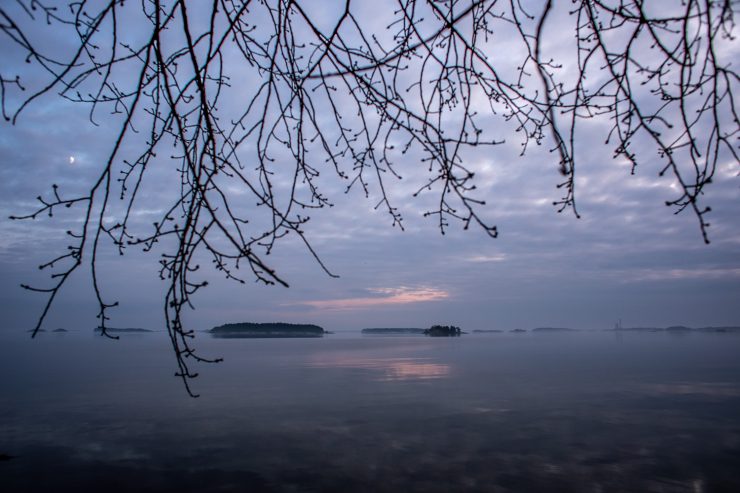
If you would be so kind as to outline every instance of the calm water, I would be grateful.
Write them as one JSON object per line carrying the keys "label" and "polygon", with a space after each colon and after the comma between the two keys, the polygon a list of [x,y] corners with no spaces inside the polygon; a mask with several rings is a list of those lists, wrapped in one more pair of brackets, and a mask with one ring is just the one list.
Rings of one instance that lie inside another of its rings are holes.
{"label": "calm water", "polygon": [[460,338],[382,337],[343,332],[319,339],[212,339],[203,333],[197,345],[202,353],[227,358],[223,364],[199,366],[201,376],[193,383],[201,398],[188,399],[177,378],[164,333],[125,336],[114,342],[81,331],[61,335],[48,333],[31,342],[25,335],[0,334],[0,452],[13,458],[0,461],[0,488],[4,491],[196,491],[437,492],[468,491],[667,492],[740,491],[740,334],[692,334],[583,332],[548,334],[469,334]]}

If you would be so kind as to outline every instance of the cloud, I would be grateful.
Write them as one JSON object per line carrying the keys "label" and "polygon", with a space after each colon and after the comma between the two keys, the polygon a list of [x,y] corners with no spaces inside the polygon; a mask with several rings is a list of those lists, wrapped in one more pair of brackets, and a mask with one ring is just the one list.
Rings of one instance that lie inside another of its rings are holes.
{"label": "cloud", "polygon": [[690,269],[686,268],[660,269],[653,268],[645,269],[639,269],[632,273],[625,273],[621,275],[626,282],[646,281],[685,280],[711,280],[740,278],[740,268],[732,268],[719,267],[715,268],[694,268]]}
{"label": "cloud", "polygon": [[493,255],[474,255],[465,259],[469,262],[479,263],[498,262],[502,262],[508,259],[507,254],[497,254]]}
{"label": "cloud", "polygon": [[353,310],[379,306],[396,305],[401,305],[424,302],[436,301],[449,298],[449,292],[437,288],[427,287],[410,287],[402,286],[395,288],[374,288],[366,289],[375,296],[321,300],[300,301],[294,304],[304,305],[323,310]]}
{"label": "cloud", "polygon": [[[207,327],[229,320],[309,320],[332,329],[391,324],[414,326],[442,321],[471,326],[521,326],[556,323],[587,328],[601,325],[606,314],[630,313],[635,323],[735,324],[740,317],[740,306],[735,302],[740,284],[740,209],[737,160],[728,153],[722,157],[702,203],[711,206],[711,246],[704,246],[695,217],[688,211],[675,217],[663,202],[677,197],[674,177],[657,175],[663,164],[645,138],[634,143],[641,164],[631,176],[631,162],[613,157],[614,145],[603,143],[614,122],[606,117],[579,120],[576,144],[578,159],[576,193],[581,220],[569,211],[558,215],[552,203],[562,196],[556,158],[549,143],[533,145],[520,157],[522,137],[514,122],[504,122],[490,113],[488,97],[478,92],[471,103],[480,114],[478,123],[486,139],[506,141],[499,146],[470,148],[462,155],[465,166],[475,173],[475,198],[487,201],[477,209],[483,218],[499,227],[499,239],[491,239],[474,226],[468,232],[456,221],[440,236],[437,217],[422,214],[439,206],[440,188],[412,197],[432,177],[423,147],[415,145],[402,154],[403,138],[395,137],[396,152],[389,153],[402,180],[381,172],[390,202],[405,217],[402,233],[383,207],[375,209],[381,194],[375,177],[368,175],[369,199],[360,186],[344,193],[348,181],[339,178],[315,147],[308,156],[321,175],[314,182],[335,206],[312,211],[305,232],[311,244],[338,280],[325,276],[297,236],[287,235],[265,260],[291,283],[290,291],[249,284],[238,287],[222,280],[222,273],[203,268],[196,274],[209,282],[209,288],[199,292],[191,322]],[[31,213],[37,206],[36,195],[48,196],[55,182],[65,196],[86,192],[94,184],[114,142],[120,120],[99,111],[95,128],[88,121],[89,107],[50,96],[27,108],[15,126],[3,125],[0,134],[0,296],[0,308],[14,320],[27,319],[24,306],[39,302],[17,287],[21,282],[50,281],[36,266],[67,251],[67,229],[76,229],[83,218],[76,207],[33,221],[9,221],[7,216]],[[129,312],[158,321],[162,311],[158,303],[163,284],[158,282],[157,257],[169,247],[163,242],[149,257],[130,247],[122,258],[109,242],[102,244],[99,255],[106,260],[105,292],[113,292]],[[135,234],[145,235],[173,195],[179,196],[181,179],[165,151],[150,165],[131,220]],[[260,73],[233,60],[227,62],[232,78],[243,82],[225,90],[219,112],[222,122],[240,116]],[[218,177],[233,205],[250,218],[249,233],[257,236],[270,216],[269,210],[255,205],[253,193],[224,175]],[[547,25],[549,43],[543,49],[546,56],[561,59],[574,43],[571,17],[565,9]],[[15,49],[15,43],[0,39],[0,47],[8,73],[20,73],[31,92],[45,82]],[[291,152],[275,150],[272,186],[283,199],[290,196],[294,177]],[[393,32],[384,29],[394,12],[370,2],[351,7],[381,35],[379,42],[391,44]],[[496,60],[504,72],[515,69],[518,43],[503,29],[486,46],[511,56]],[[246,175],[254,177],[255,142],[247,139],[238,150]],[[52,29],[52,37],[37,36],[44,47],[63,53],[75,46]],[[87,323],[74,305],[54,305],[64,324]],[[317,4],[310,12],[321,16],[320,28],[332,30],[338,14]],[[143,139],[132,139],[121,153],[137,157]],[[130,21],[126,36],[144,39],[146,32]],[[732,61],[740,45],[727,42],[719,46]],[[150,273],[153,281],[145,287],[132,283],[142,273]],[[573,64],[564,67],[564,80],[574,82]],[[318,115],[322,127],[333,121],[331,111]],[[339,167],[351,175],[353,160],[341,160]],[[337,91],[335,104],[346,105],[351,101]],[[119,215],[124,205],[116,197],[111,210]],[[592,88],[605,81],[597,74],[589,79]],[[142,11],[121,10],[135,19]],[[450,128],[461,123],[454,115]],[[211,259],[199,257],[204,268]],[[17,107],[18,98],[6,102]]]}

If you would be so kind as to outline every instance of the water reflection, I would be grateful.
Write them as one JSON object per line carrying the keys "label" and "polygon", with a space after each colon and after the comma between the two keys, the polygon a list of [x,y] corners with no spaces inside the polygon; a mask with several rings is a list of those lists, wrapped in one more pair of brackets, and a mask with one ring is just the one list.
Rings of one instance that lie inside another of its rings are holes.
{"label": "water reflection", "polygon": [[451,367],[447,364],[432,362],[430,358],[408,357],[395,357],[371,358],[348,355],[326,354],[322,355],[315,355],[306,365],[312,368],[329,368],[365,370],[376,373],[371,380],[380,381],[396,381],[437,379],[449,377],[451,372]]}
{"label": "water reflection", "polygon": [[171,376],[169,362],[161,357],[168,341],[158,337],[124,338],[115,342],[71,334],[59,340],[0,339],[0,370],[9,377],[0,379],[0,483],[4,492],[93,491],[205,491],[406,493],[491,492],[719,492],[740,490],[740,339],[703,334],[669,342],[664,334],[638,334],[616,344],[611,333],[581,333],[566,337],[493,337],[469,335],[455,340],[416,338],[329,337],[319,340],[202,340],[209,353],[226,356],[225,364],[206,368],[199,383],[201,399],[189,399]]}
{"label": "water reflection", "polygon": [[671,383],[645,384],[640,387],[649,394],[666,395],[699,396],[722,397],[740,397],[740,388],[737,384],[725,383],[701,382],[680,382],[676,383]]}

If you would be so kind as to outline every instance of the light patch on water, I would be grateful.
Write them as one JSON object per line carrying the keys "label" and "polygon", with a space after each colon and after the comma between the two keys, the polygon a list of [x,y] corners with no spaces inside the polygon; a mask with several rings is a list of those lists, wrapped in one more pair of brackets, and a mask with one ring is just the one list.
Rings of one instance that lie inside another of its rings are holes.
{"label": "light patch on water", "polygon": [[313,368],[333,368],[366,370],[379,373],[373,380],[380,381],[394,381],[415,380],[436,379],[448,377],[451,372],[450,365],[431,362],[426,358],[357,358],[349,356],[337,356],[327,355],[322,358],[309,361],[307,366]]}

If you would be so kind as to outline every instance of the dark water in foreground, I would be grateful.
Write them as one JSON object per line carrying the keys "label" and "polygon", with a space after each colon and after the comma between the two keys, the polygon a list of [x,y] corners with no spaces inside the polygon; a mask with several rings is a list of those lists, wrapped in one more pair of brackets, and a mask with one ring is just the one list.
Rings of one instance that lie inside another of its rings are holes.
{"label": "dark water in foreground", "polygon": [[202,366],[195,387],[203,397],[190,400],[173,375],[174,362],[163,333],[123,336],[120,341],[109,341],[80,331],[61,335],[48,333],[31,342],[25,335],[0,335],[0,452],[14,457],[0,462],[1,491],[181,491],[452,492],[456,491],[679,492],[740,491],[740,334],[687,334],[645,333],[469,334],[460,338],[382,337],[340,333],[318,339],[210,339],[203,333],[197,346],[202,352],[227,358],[223,364]]}

